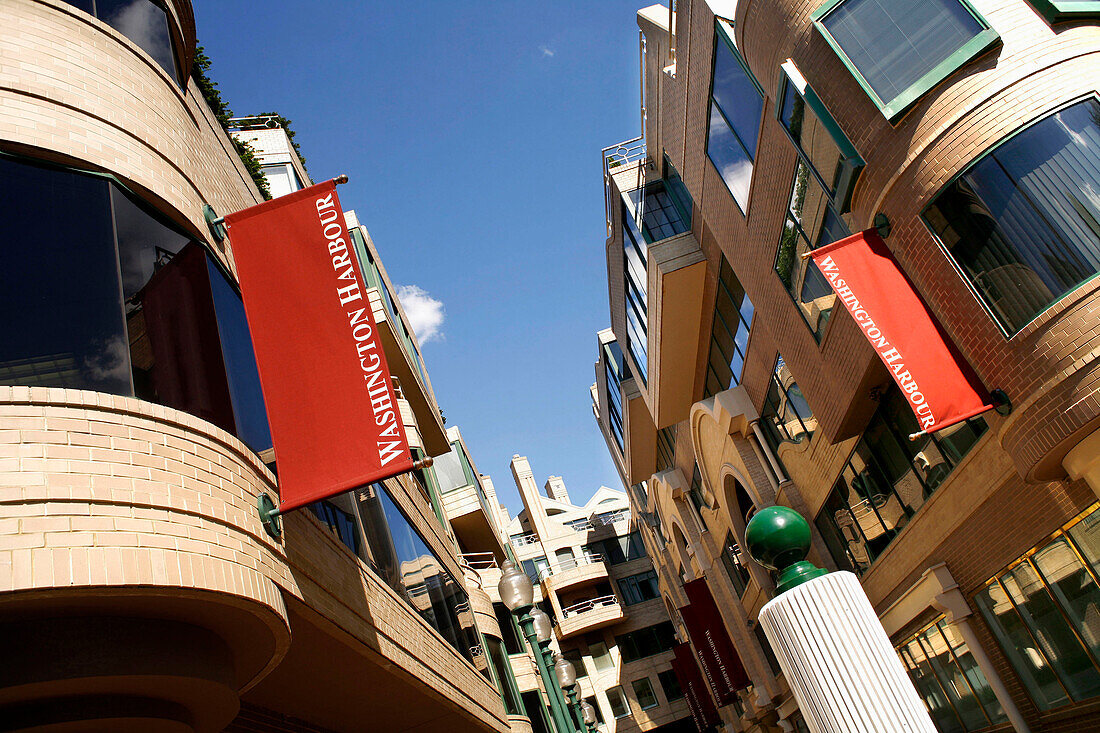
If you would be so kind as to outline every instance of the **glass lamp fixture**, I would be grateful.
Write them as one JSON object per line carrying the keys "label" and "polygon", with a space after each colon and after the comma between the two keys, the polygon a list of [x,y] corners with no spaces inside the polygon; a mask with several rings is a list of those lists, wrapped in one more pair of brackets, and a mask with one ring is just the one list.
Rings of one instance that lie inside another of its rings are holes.
{"label": "glass lamp fixture", "polygon": [[582,701],[581,706],[583,719],[586,725],[593,726],[597,723],[597,719],[595,710],[591,704],[586,701]]}
{"label": "glass lamp fixture", "polygon": [[498,591],[502,601],[509,610],[514,612],[521,608],[531,606],[533,602],[534,589],[531,581],[523,571],[515,566],[511,561],[505,561],[502,565],[502,576],[498,584]]}
{"label": "glass lamp fixture", "polygon": [[553,623],[550,617],[541,609],[537,607],[530,612],[534,623],[534,628],[537,638],[540,643],[547,643],[551,640],[553,632]]}
{"label": "glass lamp fixture", "polygon": [[563,690],[567,690],[575,685],[577,680],[576,671],[573,664],[563,657],[560,653],[555,653],[555,659],[554,672],[559,685]]}

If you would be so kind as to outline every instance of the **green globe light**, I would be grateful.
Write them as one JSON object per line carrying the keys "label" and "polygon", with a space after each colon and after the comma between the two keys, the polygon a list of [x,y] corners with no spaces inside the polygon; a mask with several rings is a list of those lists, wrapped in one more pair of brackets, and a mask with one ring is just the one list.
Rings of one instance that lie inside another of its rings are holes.
{"label": "green globe light", "polygon": [[799,513],[787,507],[774,505],[757,512],[748,523],[745,534],[745,543],[751,557],[762,566],[778,572],[777,591],[781,593],[810,580],[825,575],[828,571],[817,567],[805,560],[811,545],[811,531],[808,523]]}

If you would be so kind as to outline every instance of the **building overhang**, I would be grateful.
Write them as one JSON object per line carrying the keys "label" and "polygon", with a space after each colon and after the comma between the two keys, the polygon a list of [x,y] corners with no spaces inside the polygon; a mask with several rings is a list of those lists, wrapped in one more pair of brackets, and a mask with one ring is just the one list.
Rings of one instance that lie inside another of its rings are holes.
{"label": "building overhang", "polygon": [[626,441],[626,469],[628,481],[630,485],[647,480],[652,474],[656,465],[656,446],[657,430],[636,379],[622,381],[624,404],[624,430]]}
{"label": "building overhang", "polygon": [[506,559],[502,545],[491,520],[486,514],[476,486],[465,486],[443,494],[442,498],[447,519],[453,529],[464,553],[475,553],[492,552],[500,562]]}
{"label": "building overhang", "polygon": [[615,603],[598,607],[562,619],[557,626],[557,637],[562,640],[574,637],[580,634],[601,629],[621,622],[626,618],[626,614],[620,603]]}

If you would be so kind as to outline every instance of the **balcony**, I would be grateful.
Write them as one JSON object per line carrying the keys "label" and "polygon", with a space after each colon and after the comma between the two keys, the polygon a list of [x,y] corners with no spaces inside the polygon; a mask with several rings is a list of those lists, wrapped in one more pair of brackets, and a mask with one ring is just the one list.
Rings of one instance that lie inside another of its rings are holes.
{"label": "balcony", "polygon": [[528,533],[521,535],[515,535],[510,538],[510,542],[517,548],[538,543],[539,539],[538,535],[534,533]]}
{"label": "balcony", "polygon": [[593,554],[582,558],[552,565],[540,572],[540,578],[546,594],[555,593],[566,589],[608,581],[609,576],[607,566],[601,555]]}
{"label": "balcony", "polygon": [[479,485],[467,485],[442,494],[445,516],[451,525],[462,548],[468,553],[485,553],[496,556],[501,559],[505,557],[502,545],[487,506],[487,502]]}
{"label": "balcony", "polygon": [[623,621],[626,617],[624,610],[614,593],[581,602],[562,609],[562,619],[556,628],[558,639],[566,639],[587,632],[597,630]]}

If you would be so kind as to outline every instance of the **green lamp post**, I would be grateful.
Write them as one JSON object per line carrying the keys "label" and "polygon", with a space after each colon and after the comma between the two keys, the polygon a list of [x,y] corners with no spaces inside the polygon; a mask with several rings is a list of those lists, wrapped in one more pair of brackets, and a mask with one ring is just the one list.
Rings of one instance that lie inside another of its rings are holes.
{"label": "green lamp post", "polygon": [[583,733],[585,725],[577,691],[577,677],[574,665],[566,659],[559,652],[555,656],[554,672],[560,688],[566,695],[569,701],[568,708],[573,717],[573,721],[577,724],[578,733]]}

